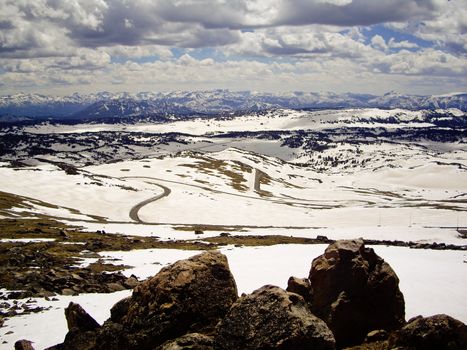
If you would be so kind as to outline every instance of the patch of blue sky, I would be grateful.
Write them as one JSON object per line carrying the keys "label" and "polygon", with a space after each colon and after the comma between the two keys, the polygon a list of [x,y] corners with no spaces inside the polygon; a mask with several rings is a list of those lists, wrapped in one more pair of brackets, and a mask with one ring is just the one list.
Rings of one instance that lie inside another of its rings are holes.
{"label": "patch of blue sky", "polygon": [[371,42],[371,38],[376,35],[379,35],[384,38],[387,43],[393,38],[396,43],[406,41],[415,44],[419,47],[408,49],[414,51],[418,50],[422,48],[429,48],[435,45],[433,42],[427,41],[409,33],[397,31],[384,25],[374,25],[369,27],[365,27],[362,32],[366,39],[364,44],[368,44]]}

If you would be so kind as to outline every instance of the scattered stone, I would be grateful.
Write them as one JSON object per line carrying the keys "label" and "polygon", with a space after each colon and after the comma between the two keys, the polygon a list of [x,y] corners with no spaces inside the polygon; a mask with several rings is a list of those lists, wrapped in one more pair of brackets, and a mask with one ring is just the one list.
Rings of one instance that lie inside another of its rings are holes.
{"label": "scattered stone", "polygon": [[403,327],[398,331],[392,333],[389,339],[389,348],[436,350],[463,350],[467,349],[467,326],[463,323],[449,316],[442,314],[424,318],[420,316],[411,320]]}
{"label": "scattered stone", "polygon": [[222,232],[221,234],[220,232],[220,237],[230,237],[231,235],[230,234],[226,232]]}
{"label": "scattered stone", "polygon": [[362,343],[369,331],[382,329],[389,331],[399,328],[404,323],[405,307],[403,296],[398,287],[399,282],[398,278],[390,266],[371,249],[365,247],[362,240],[346,240],[336,242],[328,246],[324,254],[313,260],[312,266],[309,276],[312,288],[312,294],[310,299],[311,309],[313,313],[325,321],[334,334],[338,348]]}
{"label": "scattered stone", "polygon": [[333,335],[325,323],[311,313],[302,297],[296,294],[287,292],[278,287],[267,285],[255,291],[251,294],[240,297],[232,306],[228,313],[218,326],[217,330],[216,343],[221,350],[228,350],[279,349],[284,350],[305,349],[330,350],[335,348],[335,341]]}
{"label": "scattered stone", "polygon": [[155,350],[189,350],[187,349],[194,350],[214,350],[214,342],[212,337],[198,333],[191,333],[183,336],[174,340],[169,341],[165,343],[161,346]]}
{"label": "scattered stone", "polygon": [[193,232],[197,235],[200,235],[205,233],[201,230],[196,230]]}
{"label": "scattered stone", "polygon": [[24,340],[18,340],[14,345],[15,350],[34,350],[34,347],[32,346],[32,342],[28,340],[26,340],[22,339]]}

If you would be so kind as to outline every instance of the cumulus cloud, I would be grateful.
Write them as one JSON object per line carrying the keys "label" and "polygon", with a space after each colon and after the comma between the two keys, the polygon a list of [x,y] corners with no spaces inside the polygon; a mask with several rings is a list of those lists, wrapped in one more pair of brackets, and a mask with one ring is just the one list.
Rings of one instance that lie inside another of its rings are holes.
{"label": "cumulus cloud", "polygon": [[[262,89],[335,89],[371,91],[367,89],[396,89],[401,86],[422,86],[416,81],[430,81],[434,77],[447,86],[457,85],[457,91],[466,87],[460,76],[466,75],[467,29],[465,0],[397,0],[387,1],[365,0],[113,0],[0,0],[0,78],[2,90],[29,87],[49,89],[55,86],[84,86],[111,90],[113,86],[127,86],[136,89],[152,87],[161,89],[199,87],[220,87]],[[411,34],[395,38],[369,30],[373,24],[384,25],[394,31]]]}

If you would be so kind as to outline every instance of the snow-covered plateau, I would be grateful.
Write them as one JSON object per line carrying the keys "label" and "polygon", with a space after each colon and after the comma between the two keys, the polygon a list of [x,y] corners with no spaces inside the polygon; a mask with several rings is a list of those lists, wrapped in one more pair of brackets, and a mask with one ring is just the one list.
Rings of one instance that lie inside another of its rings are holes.
{"label": "snow-covered plateau", "polygon": [[[377,241],[395,241],[452,245],[459,249],[437,250],[375,245],[374,250],[391,265],[400,278],[400,287],[405,296],[407,317],[447,313],[467,323],[463,299],[467,292],[467,256],[465,230],[467,226],[467,158],[465,113],[457,109],[431,111],[395,109],[349,109],[312,111],[281,109],[226,116],[177,119],[161,122],[56,124],[52,122],[10,125],[1,128],[0,191],[23,199],[23,204],[0,209],[1,220],[46,217],[93,232],[104,231],[109,234],[157,237],[162,241],[207,239],[227,232],[231,235],[306,237],[324,236],[332,240],[360,238]],[[285,287],[289,276],[307,277],[312,259],[323,253],[326,244],[286,244],[267,246],[225,246],[220,249],[227,255],[240,292],[248,293],[266,283]],[[91,294],[58,297],[57,301],[36,300],[37,305],[52,307],[40,313],[8,318],[0,329],[1,349],[10,349],[15,340],[25,338],[33,340],[38,349],[61,342],[66,332],[66,323],[63,312],[69,301],[78,302],[102,323],[107,317],[112,304],[131,292],[124,291],[107,295]],[[143,249],[126,251],[100,252],[100,258],[109,263],[128,265],[122,273],[144,278],[154,275],[163,266],[197,252],[175,249]],[[27,244],[27,239],[41,239],[36,235],[21,241],[5,238],[0,243]],[[96,256],[84,264],[100,259]]]}

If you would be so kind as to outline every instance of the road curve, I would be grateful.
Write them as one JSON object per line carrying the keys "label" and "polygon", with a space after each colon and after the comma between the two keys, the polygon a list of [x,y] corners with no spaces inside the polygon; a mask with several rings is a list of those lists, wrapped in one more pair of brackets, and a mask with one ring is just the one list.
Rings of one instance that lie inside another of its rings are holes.
{"label": "road curve", "polygon": [[146,205],[150,203],[158,200],[169,195],[172,191],[167,187],[163,185],[157,184],[153,184],[163,189],[163,193],[160,194],[154,197],[152,197],[133,206],[129,213],[129,217],[134,221],[138,222],[139,223],[145,223],[144,221],[140,219],[139,214],[140,209]]}

